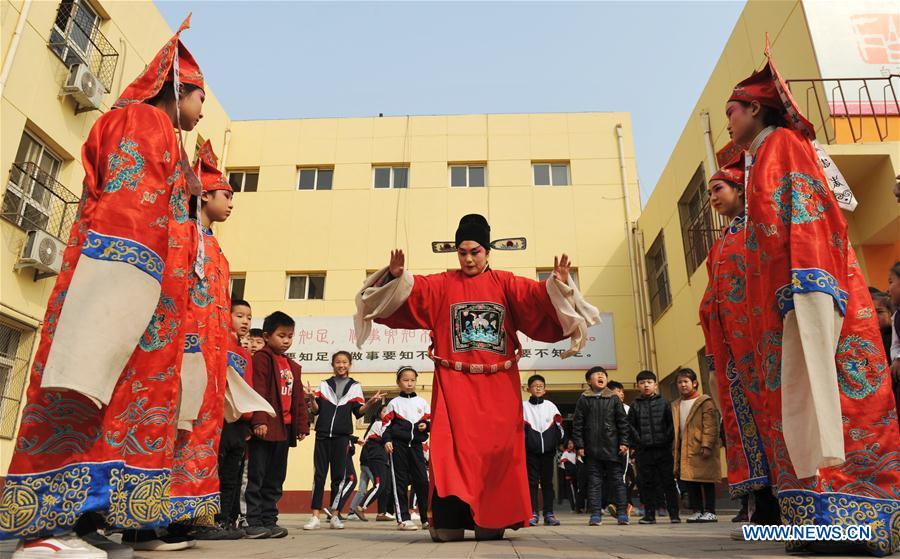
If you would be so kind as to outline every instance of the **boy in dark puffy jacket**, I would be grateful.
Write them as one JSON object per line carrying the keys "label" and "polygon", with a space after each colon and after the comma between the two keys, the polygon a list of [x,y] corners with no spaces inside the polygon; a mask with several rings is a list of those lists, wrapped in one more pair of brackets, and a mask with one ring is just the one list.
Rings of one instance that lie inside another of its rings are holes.
{"label": "boy in dark puffy jacket", "polygon": [[645,513],[639,522],[643,524],[656,524],[656,509],[666,506],[672,523],[680,523],[677,493],[674,478],[674,462],[672,448],[674,437],[674,426],[670,403],[657,394],[657,379],[653,372],[644,370],[637,374],[636,381],[640,394],[634,401],[628,414],[629,422],[637,436],[634,446],[641,500],[644,505]]}
{"label": "boy in dark puffy jacket", "polygon": [[579,456],[583,457],[587,475],[590,516],[589,525],[596,526],[601,524],[602,489],[605,483],[613,490],[612,500],[616,506],[618,524],[626,526],[629,522],[626,507],[626,497],[623,476],[624,472],[622,458],[628,451],[630,444],[629,427],[623,403],[607,386],[608,378],[606,370],[598,365],[588,370],[584,376],[590,387],[580,396],[575,408],[573,424],[573,438]]}

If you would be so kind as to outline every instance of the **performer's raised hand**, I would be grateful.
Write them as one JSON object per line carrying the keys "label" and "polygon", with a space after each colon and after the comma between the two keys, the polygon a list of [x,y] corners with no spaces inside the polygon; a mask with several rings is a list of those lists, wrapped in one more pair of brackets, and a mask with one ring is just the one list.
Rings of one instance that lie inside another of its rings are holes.
{"label": "performer's raised hand", "polygon": [[405,256],[402,249],[391,250],[391,254],[389,266],[389,271],[392,277],[400,277],[403,273],[405,265]]}
{"label": "performer's raised hand", "polygon": [[567,255],[564,253],[559,257],[554,257],[554,269],[553,273],[554,277],[563,283],[568,285],[569,272],[571,264]]}

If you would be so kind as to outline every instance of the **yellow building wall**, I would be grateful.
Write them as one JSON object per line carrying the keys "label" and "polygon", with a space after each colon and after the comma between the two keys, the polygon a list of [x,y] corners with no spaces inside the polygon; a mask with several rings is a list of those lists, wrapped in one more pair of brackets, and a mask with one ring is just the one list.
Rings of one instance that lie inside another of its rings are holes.
{"label": "yellow building wall", "polygon": [[[11,70],[0,100],[0,170],[7,174],[12,167],[23,132],[27,129],[52,149],[63,161],[57,180],[79,197],[84,173],[80,158],[82,144],[101,112],[95,111],[75,115],[75,103],[69,96],[59,96],[68,72],[65,64],[47,47],[59,3],[47,1],[32,1],[17,49],[14,54],[10,51],[11,42],[24,1],[1,0],[0,9],[0,37],[3,61],[13,54]],[[173,33],[152,2],[91,1],[90,5],[104,18],[99,28],[119,54],[110,94],[104,95],[102,111],[107,111],[122,89],[139,74]],[[25,243],[25,231],[5,220],[0,220],[0,319],[28,329],[38,329],[54,282],[53,278],[34,281],[32,269],[17,272],[13,269]],[[221,153],[229,119],[207,83],[203,119],[195,131],[185,135],[186,150],[192,154],[199,135],[212,140],[217,153]],[[14,444],[12,440],[0,439],[0,476],[5,475]],[[190,29],[183,36],[190,49]],[[5,192],[5,180],[0,187],[0,191]],[[30,338],[20,342],[30,346]]]}
{"label": "yellow building wall", "polygon": [[[431,273],[459,267],[455,254],[433,254],[431,240],[452,240],[459,218],[466,213],[483,213],[490,221],[494,238],[523,235],[529,240],[526,252],[492,252],[492,266],[533,278],[537,268],[552,268],[554,256],[567,251],[577,268],[581,290],[592,304],[614,315],[618,368],[610,377],[633,383],[639,361],[625,234],[622,186],[615,126],[622,124],[632,211],[638,215],[639,201],[629,116],[623,113],[428,116],[232,122],[226,169],[259,169],[258,192],[235,194],[232,218],[215,229],[234,274],[246,274],[245,295],[258,319],[277,309],[298,317],[349,315],[355,311],[353,300],[368,271],[386,266],[391,248],[400,247],[407,253],[407,267],[415,273]],[[327,272],[324,300],[288,301],[285,297],[287,272]],[[312,486],[312,440],[292,450],[285,490],[306,491]],[[531,162],[549,160],[569,161],[571,186],[534,187]],[[448,163],[485,162],[487,169],[487,188],[450,188]],[[373,189],[373,164],[408,164],[410,189]],[[297,191],[297,168],[305,166],[334,167],[334,182],[332,191]],[[581,390],[584,370],[546,372],[551,389]],[[393,375],[356,370],[352,373],[368,392],[386,388],[396,389]],[[423,397],[430,398],[431,372],[423,372],[418,379]],[[314,386],[328,375],[303,375]],[[522,371],[523,382],[532,371]]]}
{"label": "yellow building wall", "polygon": [[[657,368],[662,377],[681,367],[690,367],[698,371],[697,351],[705,345],[698,315],[699,303],[706,286],[707,274],[704,262],[691,274],[687,270],[678,203],[698,166],[703,162],[707,179],[714,171],[708,167],[701,113],[709,113],[711,133],[715,150],[721,149],[729,141],[724,107],[733,87],[765,63],[765,34],[769,33],[772,56],[781,75],[787,80],[794,78],[841,77],[820,75],[803,7],[800,1],[778,1],[749,0],[731,34],[638,221],[646,250],[662,231],[664,236],[672,303],[653,325]],[[892,253],[894,260],[899,258],[896,241],[900,238],[900,209],[891,196],[892,178],[900,167],[900,143],[892,141],[879,142],[871,122],[865,127],[865,143],[847,145],[847,137],[838,120],[840,145],[826,146],[861,202],[855,213],[845,213],[850,227],[850,238],[867,273],[866,258],[869,253],[877,263],[871,276],[881,285],[882,268]],[[819,118],[812,121],[819,125],[818,134],[824,144],[825,135]],[[869,244],[882,248],[870,251],[864,250]]]}

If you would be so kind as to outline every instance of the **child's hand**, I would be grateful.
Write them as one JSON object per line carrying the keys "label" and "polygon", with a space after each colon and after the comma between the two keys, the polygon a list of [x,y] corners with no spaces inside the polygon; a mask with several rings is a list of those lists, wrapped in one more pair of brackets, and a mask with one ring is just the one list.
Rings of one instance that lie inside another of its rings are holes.
{"label": "child's hand", "polygon": [[392,454],[393,451],[393,447],[392,442],[386,442],[384,446],[385,450],[388,454]]}
{"label": "child's hand", "polygon": [[369,399],[368,404],[373,404],[377,401],[380,401],[386,394],[385,392],[379,391],[371,398]]}
{"label": "child's hand", "polygon": [[267,434],[267,425],[263,424],[253,426],[253,432],[257,437],[264,438]]}
{"label": "child's hand", "polygon": [[297,435],[297,440],[300,441],[304,440],[307,436],[307,434],[303,433],[301,433]]}
{"label": "child's hand", "polygon": [[628,451],[628,447],[625,445],[619,445],[619,454],[621,455],[625,455]]}
{"label": "child's hand", "polygon": [[701,447],[700,452],[701,457],[703,458],[707,458],[712,455],[711,450],[711,449],[707,447]]}
{"label": "child's hand", "polygon": [[425,431],[427,427],[426,423],[423,422],[418,424],[418,429],[420,432]]}

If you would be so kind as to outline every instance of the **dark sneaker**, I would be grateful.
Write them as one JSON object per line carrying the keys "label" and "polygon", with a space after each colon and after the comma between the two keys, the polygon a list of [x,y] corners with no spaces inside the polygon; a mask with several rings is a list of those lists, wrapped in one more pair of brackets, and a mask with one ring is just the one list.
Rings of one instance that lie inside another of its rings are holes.
{"label": "dark sneaker", "polygon": [[675,524],[681,523],[682,521],[681,522],[680,516],[674,515],[675,516],[670,516],[670,523]]}
{"label": "dark sneaker", "polygon": [[644,516],[639,520],[639,524],[644,524],[642,525],[651,524],[656,524],[656,519],[657,518],[653,517]]}
{"label": "dark sneaker", "polygon": [[749,522],[749,518],[748,514],[746,510],[740,510],[730,521],[734,523]]}
{"label": "dark sneaker", "polygon": [[601,516],[598,514],[592,514],[589,519],[589,526],[600,526],[602,523]]}
{"label": "dark sneaker", "polygon": [[544,516],[544,523],[545,525],[554,526],[558,526],[561,524],[559,520],[552,514],[548,514]]}
{"label": "dark sneaker", "polygon": [[276,525],[272,525],[272,526],[265,527],[270,531],[270,538],[282,538],[288,535],[288,530],[280,526]]}
{"label": "dark sneaker", "polygon": [[529,527],[533,527],[538,525],[539,519],[537,515],[533,515],[529,522]]}
{"label": "dark sneaker", "polygon": [[234,540],[241,539],[244,535],[242,531],[227,529],[221,526],[209,527],[200,526],[195,528],[190,532],[190,536],[197,540]]}
{"label": "dark sneaker", "polygon": [[617,518],[617,524],[620,525],[628,525],[630,524],[629,517],[623,512],[624,513],[618,515]]}
{"label": "dark sneaker", "polygon": [[271,532],[268,528],[260,526],[250,526],[244,529],[244,537],[250,539],[265,539],[271,537]]}

